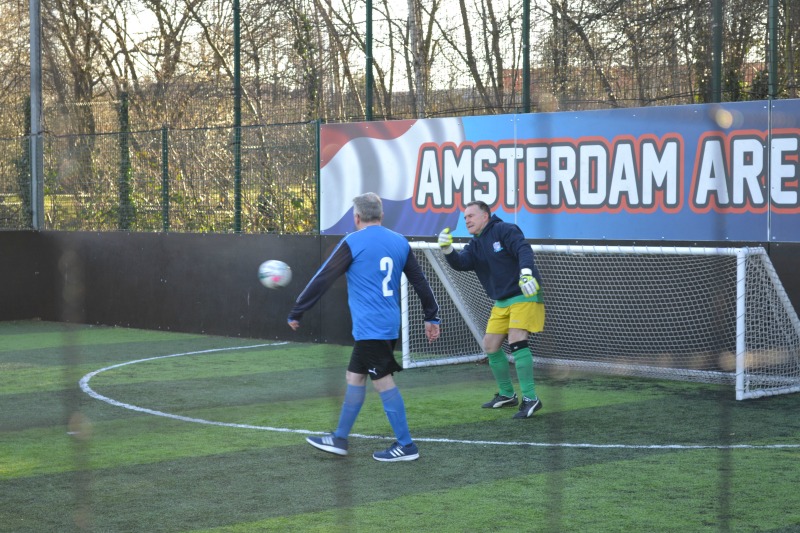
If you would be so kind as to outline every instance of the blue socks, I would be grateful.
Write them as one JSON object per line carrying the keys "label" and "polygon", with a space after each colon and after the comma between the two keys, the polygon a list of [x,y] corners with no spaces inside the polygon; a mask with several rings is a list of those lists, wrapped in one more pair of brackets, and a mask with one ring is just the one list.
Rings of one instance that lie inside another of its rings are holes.
{"label": "blue socks", "polygon": [[366,386],[357,386],[348,384],[343,403],[337,428],[333,433],[335,437],[347,439],[363,404],[365,400],[366,390]]}
{"label": "blue socks", "polygon": [[[399,443],[404,446],[411,444],[412,440],[408,426],[403,398],[398,388],[395,387],[389,390],[379,393],[386,415]],[[347,439],[365,400],[366,386],[356,386],[348,384],[345,394],[338,425],[333,435],[338,438]]]}
{"label": "blue socks", "polygon": [[398,441],[402,446],[406,446],[412,443],[407,421],[404,403],[402,396],[398,388],[394,388],[381,392],[380,395],[386,415]]}

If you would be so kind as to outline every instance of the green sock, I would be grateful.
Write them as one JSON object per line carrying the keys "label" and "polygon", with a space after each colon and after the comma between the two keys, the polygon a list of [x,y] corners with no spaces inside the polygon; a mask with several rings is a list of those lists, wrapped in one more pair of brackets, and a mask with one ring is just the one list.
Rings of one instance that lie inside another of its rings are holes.
{"label": "green sock", "polygon": [[534,382],[533,367],[533,362],[532,355],[529,348],[521,348],[513,353],[517,375],[523,395],[531,400],[536,398]]}
{"label": "green sock", "polygon": [[510,366],[505,353],[502,349],[496,352],[487,354],[490,368],[496,381],[498,386],[499,394],[509,397],[514,396],[514,391],[510,374]]}

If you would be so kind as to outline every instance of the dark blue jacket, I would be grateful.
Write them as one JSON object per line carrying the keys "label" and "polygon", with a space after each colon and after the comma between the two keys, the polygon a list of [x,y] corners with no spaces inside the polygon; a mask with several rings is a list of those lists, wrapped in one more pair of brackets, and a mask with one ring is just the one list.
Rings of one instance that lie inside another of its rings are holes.
{"label": "dark blue jacket", "polygon": [[525,268],[531,269],[533,275],[541,285],[542,281],[534,262],[534,255],[530,246],[525,240],[523,233],[517,225],[505,222],[493,214],[486,226],[480,234],[473,237],[461,252],[454,251],[444,256],[453,269],[463,271],[474,270],[488,296],[495,301],[521,295],[519,284],[520,269]]}

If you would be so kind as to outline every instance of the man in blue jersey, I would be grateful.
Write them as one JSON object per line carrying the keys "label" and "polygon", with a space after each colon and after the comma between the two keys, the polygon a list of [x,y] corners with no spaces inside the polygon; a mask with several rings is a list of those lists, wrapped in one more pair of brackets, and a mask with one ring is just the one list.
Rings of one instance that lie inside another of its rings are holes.
{"label": "man in blue jersey", "polygon": [[409,461],[419,458],[418,446],[411,439],[403,399],[393,379],[393,373],[403,370],[394,357],[394,348],[400,332],[400,288],[401,272],[405,274],[422,302],[426,335],[430,343],[439,337],[439,308],[432,291],[405,237],[382,226],[383,211],[380,197],[374,193],[367,193],[353,199],[354,220],[357,231],[344,237],[298,297],[288,316],[288,325],[297,331],[303,314],[315,304],[340,275],[347,275],[348,299],[353,326],[352,332],[355,342],[346,374],[347,387],[338,425],[332,434],[321,437],[307,437],[307,442],[320,450],[343,456],[348,454],[348,437],[365,399],[367,375],[380,396],[384,410],[397,439],[388,449],[373,453],[373,458],[379,461]]}
{"label": "man in blue jersey", "polygon": [[[438,241],[448,263],[453,269],[461,271],[474,271],[487,294],[494,302],[483,340],[483,348],[487,354],[490,368],[497,383],[498,391],[492,400],[483,404],[482,408],[494,408],[520,406],[513,418],[528,418],[543,406],[535,392],[532,355],[528,345],[529,332],[543,331],[545,312],[540,289],[541,279],[535,264],[532,250],[519,227],[503,221],[491,213],[487,204],[481,201],[467,203],[464,213],[466,229],[474,238],[458,253],[452,247],[453,239],[448,227],[440,233]],[[520,404],[511,382],[510,365],[501,344],[507,338],[515,363],[516,371],[523,397]]]}

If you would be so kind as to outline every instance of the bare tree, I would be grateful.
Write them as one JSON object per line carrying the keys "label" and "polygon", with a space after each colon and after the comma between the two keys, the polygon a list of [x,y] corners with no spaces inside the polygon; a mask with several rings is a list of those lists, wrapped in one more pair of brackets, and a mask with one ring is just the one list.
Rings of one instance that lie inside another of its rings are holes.
{"label": "bare tree", "polygon": [[424,50],[422,46],[421,29],[421,24],[422,12],[420,4],[414,0],[408,0],[408,50],[410,54],[411,61],[410,62],[413,67],[413,76],[409,76],[411,92],[414,98],[414,114],[419,118],[425,117],[427,84],[427,58],[424,54]]}
{"label": "bare tree", "polygon": [[21,119],[24,115],[21,109],[25,102],[25,95],[29,93],[28,28],[28,2],[21,0],[13,2],[0,3],[0,109],[16,110],[14,112],[0,113],[0,137],[15,137],[23,134],[25,125]]}
{"label": "bare tree", "polygon": [[786,95],[790,98],[797,98],[798,94],[798,80],[800,77],[800,62],[796,50],[795,44],[800,43],[800,3],[789,0],[782,0],[780,4],[783,13],[782,40],[781,46],[783,54],[784,75],[786,90]]}
{"label": "bare tree", "polygon": [[335,58],[335,62],[332,66],[336,67],[334,82],[334,90],[340,97],[340,113],[347,114],[347,97],[352,97],[355,101],[361,117],[366,114],[365,104],[362,95],[363,84],[357,84],[352,68],[354,58],[364,56],[353,52],[363,51],[363,47],[357,46],[358,36],[361,30],[354,20],[355,0],[347,0],[341,3],[337,9],[333,7],[332,0],[315,0],[319,14],[327,31],[331,46],[331,53]]}
{"label": "bare tree", "polygon": [[96,87],[104,73],[97,36],[100,31],[100,22],[94,14],[91,4],[82,0],[47,0],[41,4],[43,8],[42,19],[43,82],[61,105],[63,110],[70,106],[70,125],[68,131],[79,134],[92,134],[96,131],[95,122],[91,105]]}

